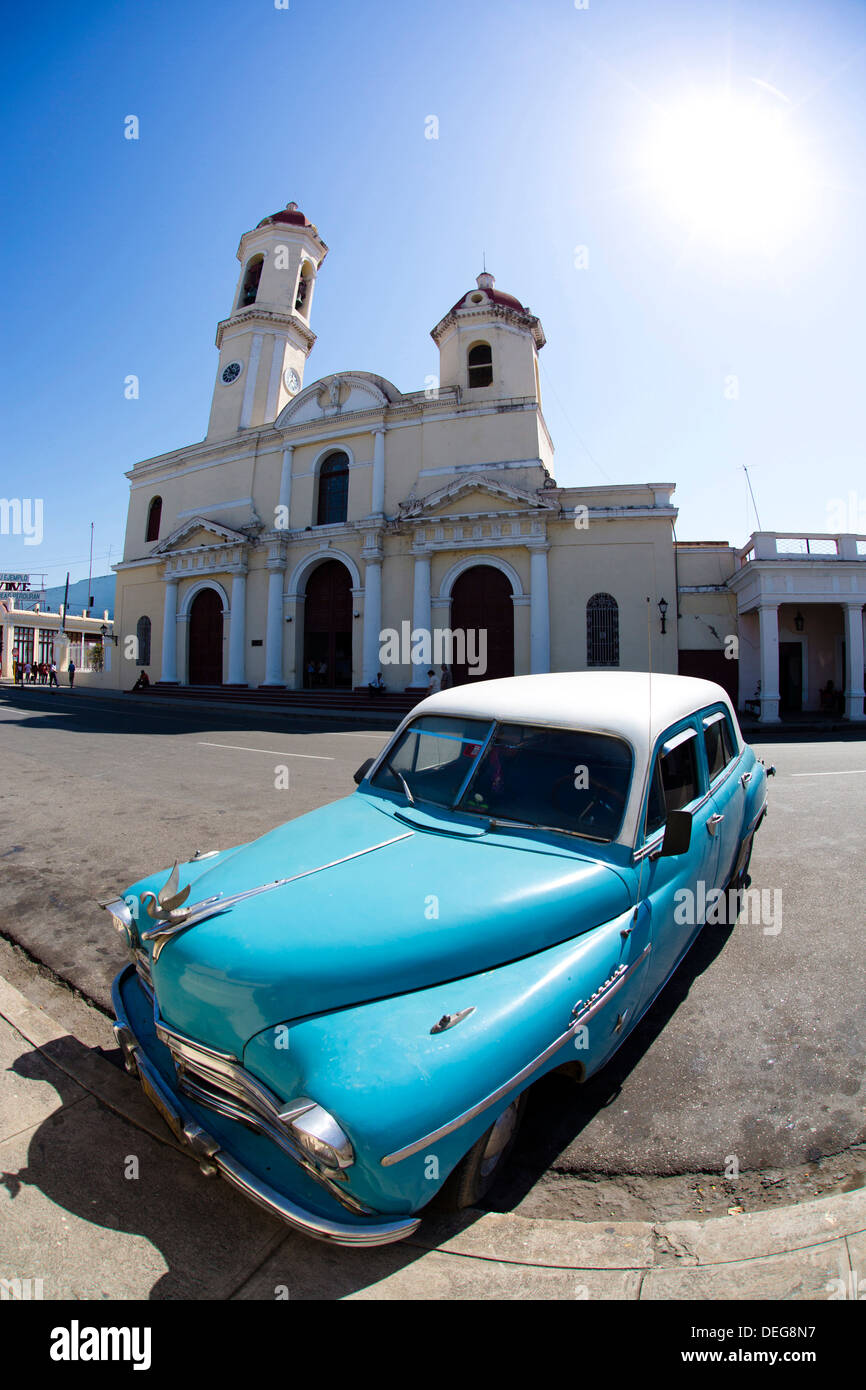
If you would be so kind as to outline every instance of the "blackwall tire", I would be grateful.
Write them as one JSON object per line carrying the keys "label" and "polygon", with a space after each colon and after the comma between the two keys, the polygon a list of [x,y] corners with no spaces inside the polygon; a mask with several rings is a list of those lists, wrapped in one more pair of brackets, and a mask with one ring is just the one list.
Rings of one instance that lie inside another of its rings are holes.
{"label": "blackwall tire", "polygon": [[476,1142],[449,1176],[438,1195],[435,1205],[441,1210],[455,1211],[474,1206],[483,1198],[502,1171],[513,1148],[525,1108],[528,1093],[524,1092],[511,1103],[499,1118]]}

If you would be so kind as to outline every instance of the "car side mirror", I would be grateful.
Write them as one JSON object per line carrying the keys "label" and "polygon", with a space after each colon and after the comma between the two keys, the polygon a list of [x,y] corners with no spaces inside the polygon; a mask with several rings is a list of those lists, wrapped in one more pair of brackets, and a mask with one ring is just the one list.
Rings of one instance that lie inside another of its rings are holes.
{"label": "car side mirror", "polygon": [[360,784],[364,779],[371,766],[374,764],[375,759],[371,757],[364,761],[354,774],[354,780],[356,784]]}
{"label": "car side mirror", "polygon": [[688,851],[690,845],[692,826],[692,812],[677,809],[668,813],[664,837],[659,857],[667,857],[679,855]]}

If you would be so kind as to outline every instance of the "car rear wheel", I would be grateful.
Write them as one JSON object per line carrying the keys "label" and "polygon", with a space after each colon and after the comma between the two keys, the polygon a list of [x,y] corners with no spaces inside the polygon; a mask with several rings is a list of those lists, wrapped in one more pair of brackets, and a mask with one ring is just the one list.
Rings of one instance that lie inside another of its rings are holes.
{"label": "car rear wheel", "polygon": [[730,894],[734,894],[735,902],[733,908],[729,910],[728,921],[732,924],[737,920],[741,907],[741,897],[748,883],[748,872],[754,840],[754,831],[749,838],[740,871],[728,884],[726,898],[730,905]]}
{"label": "car rear wheel", "polygon": [[485,1195],[501,1172],[512,1150],[525,1107],[527,1095],[525,1091],[511,1103],[497,1120],[474,1144],[443,1185],[436,1204],[440,1209],[454,1211],[476,1205]]}

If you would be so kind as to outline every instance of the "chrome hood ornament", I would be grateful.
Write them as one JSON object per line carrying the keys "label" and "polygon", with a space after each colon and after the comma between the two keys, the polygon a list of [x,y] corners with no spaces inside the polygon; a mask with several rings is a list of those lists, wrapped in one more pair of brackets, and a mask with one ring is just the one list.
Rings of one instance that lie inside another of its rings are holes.
{"label": "chrome hood ornament", "polygon": [[157,895],[148,890],[140,896],[149,916],[154,920],[162,923],[178,921],[189,914],[190,909],[183,910],[182,905],[191,893],[191,885],[188,885],[178,893],[179,875],[179,864],[176,860],[168,879]]}
{"label": "chrome hood ornament", "polygon": [[158,925],[141,933],[141,941],[154,941],[153,962],[157,961],[165,944],[175,936],[201,921],[224,912],[242,901],[357,858],[412,836],[414,832],[408,831],[321,865],[225,897],[220,893],[186,907],[182,907],[192,889],[190,884],[178,894],[179,866],[175,864],[167,881],[157,896],[149,889],[140,896],[148,914]]}

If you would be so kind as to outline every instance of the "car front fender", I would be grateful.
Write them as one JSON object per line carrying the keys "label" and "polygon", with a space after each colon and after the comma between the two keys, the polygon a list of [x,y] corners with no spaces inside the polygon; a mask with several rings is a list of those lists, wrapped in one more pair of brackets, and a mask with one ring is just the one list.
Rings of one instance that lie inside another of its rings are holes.
{"label": "car front fender", "polygon": [[579,1060],[587,1074],[614,1049],[618,1009],[608,1005],[615,996],[636,998],[649,947],[623,965],[623,953],[634,913],[630,911],[565,943],[498,968],[442,985],[295,1022],[277,1024],[252,1037],[244,1049],[244,1066],[288,1101],[302,1095],[314,1100],[332,1114],[351,1139],[357,1161],[348,1171],[352,1194],[381,1211],[414,1211],[426,1204],[469,1148],[528,1085],[563,1062]]}

